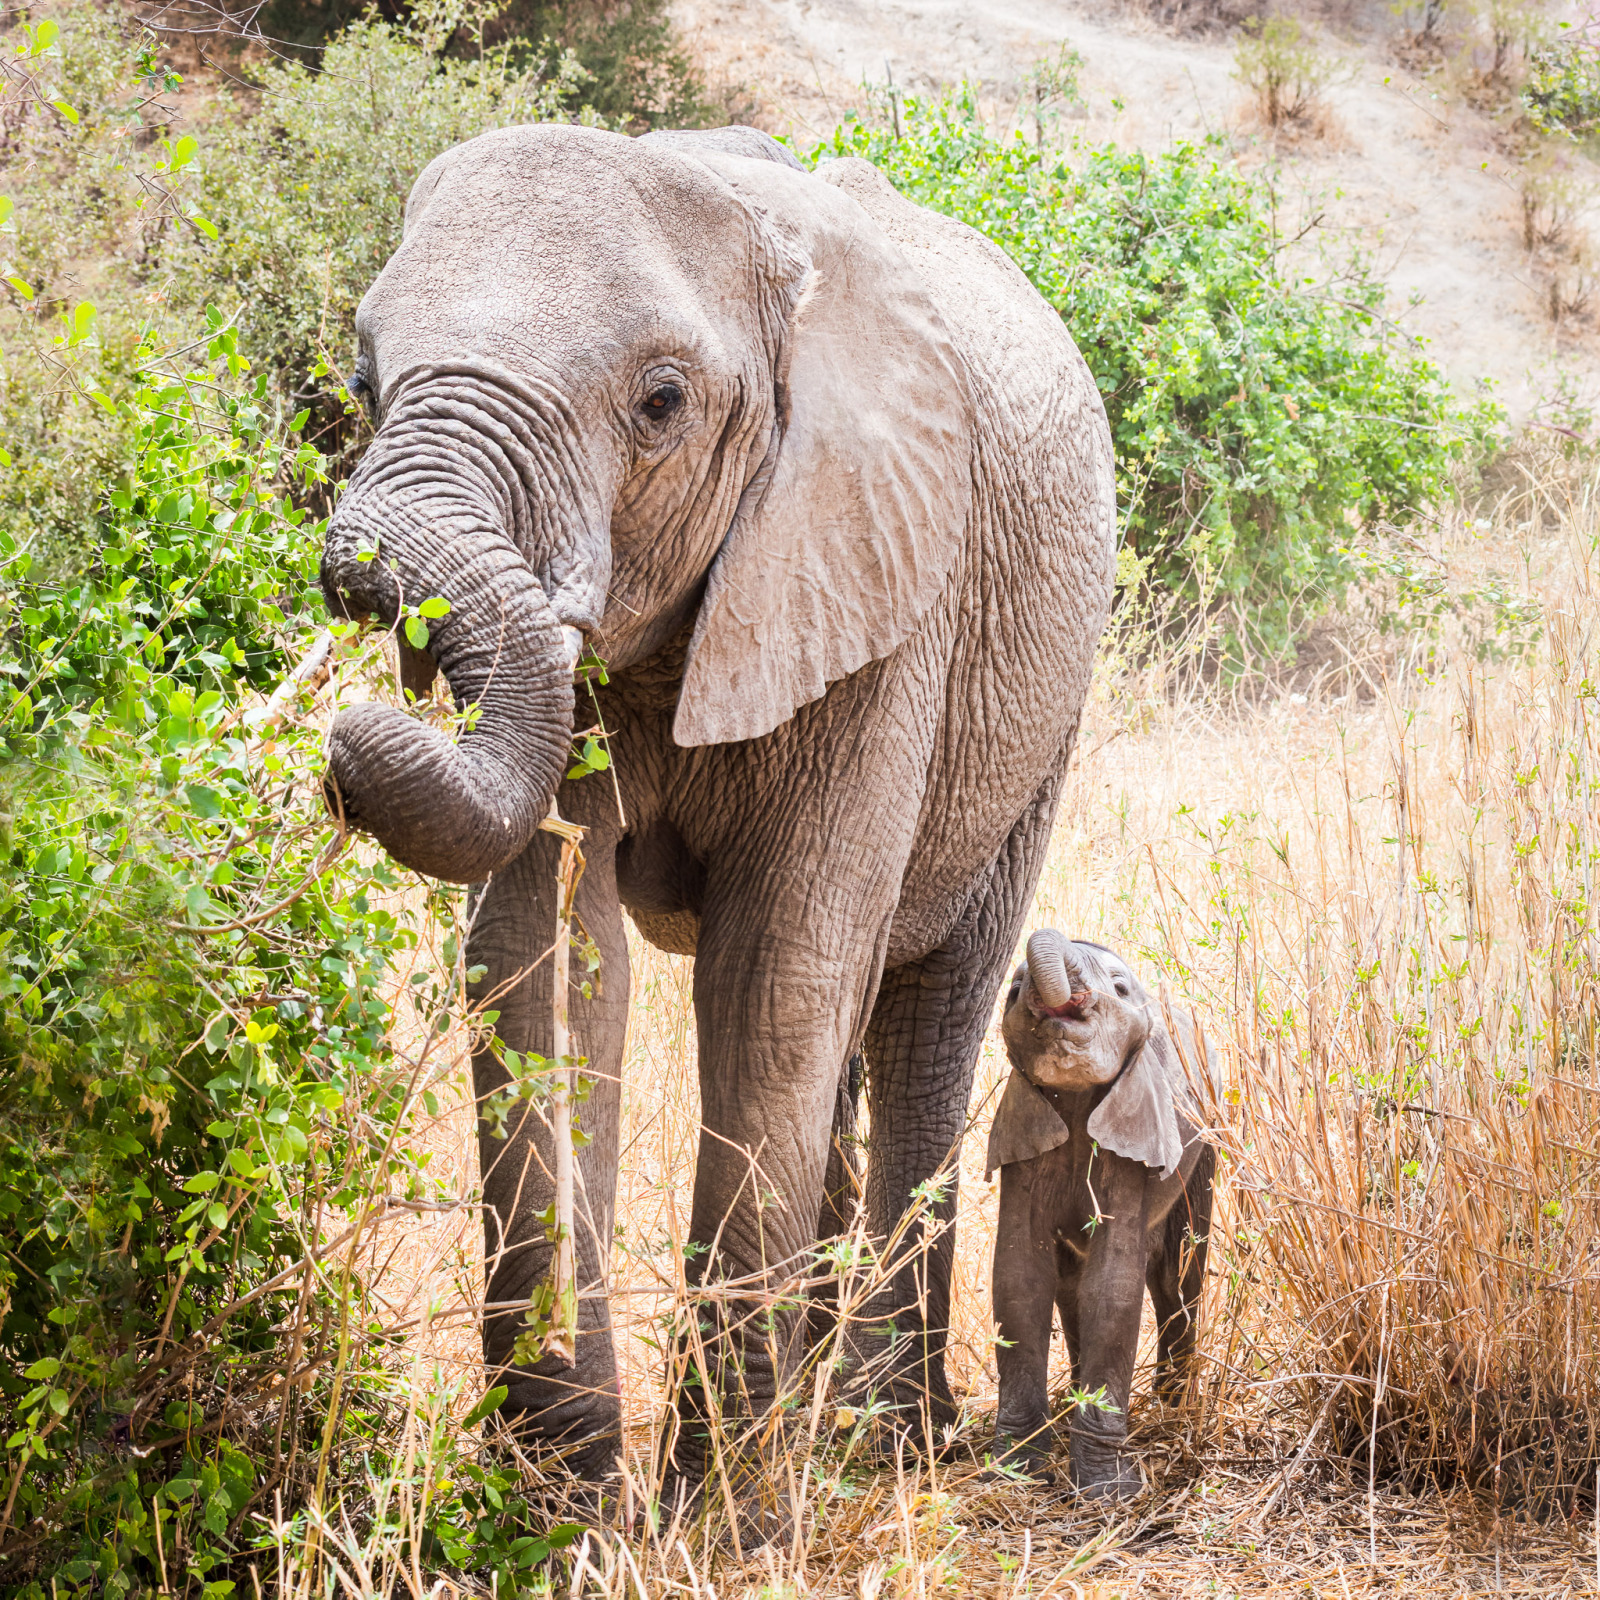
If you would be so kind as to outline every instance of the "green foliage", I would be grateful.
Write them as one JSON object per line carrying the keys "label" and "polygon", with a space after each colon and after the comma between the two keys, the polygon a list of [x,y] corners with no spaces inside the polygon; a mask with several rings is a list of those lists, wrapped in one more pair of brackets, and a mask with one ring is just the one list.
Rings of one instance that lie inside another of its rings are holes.
{"label": "green foliage", "polygon": [[[271,1514],[278,1496],[300,1538],[312,1508],[377,1471],[410,1470],[390,1457],[400,1380],[375,1359],[357,1264],[364,1228],[389,1205],[437,1201],[411,1120],[434,1103],[432,1052],[466,1001],[452,939],[440,975],[417,971],[406,991],[419,1046],[395,1047],[397,967],[414,964],[421,931],[452,904],[350,846],[321,803],[322,736],[292,690],[264,698],[304,653],[321,617],[314,572],[323,524],[303,508],[326,486],[326,457],[306,440],[307,408],[286,422],[267,373],[253,372],[233,322],[211,306],[176,338],[114,326],[70,287],[73,253],[183,228],[202,250],[220,251],[192,189],[207,144],[191,134],[138,144],[130,104],[171,86],[146,43],[88,19],[81,30],[26,35],[18,128],[59,184],[31,195],[16,251],[5,335],[9,370],[48,374],[54,394],[37,432],[11,425],[0,458],[7,494],[0,535],[0,1536],[0,1590],[35,1597],[155,1591],[180,1573],[220,1600],[277,1541]],[[443,1559],[468,1558],[510,1596],[571,1533],[529,1534],[527,1511],[441,1413],[427,1471],[447,1474],[417,1533]],[[77,478],[70,519],[30,489],[54,474]],[[104,216],[86,206],[85,169],[106,186]],[[423,629],[445,604],[433,598],[406,620]],[[345,642],[340,671],[359,675],[363,659]],[[72,66],[76,38],[94,70]]]}
{"label": "green foliage", "polygon": [[1282,649],[1285,600],[1310,588],[1336,593],[1349,574],[1342,556],[1352,525],[1402,518],[1445,495],[1451,464],[1482,440],[1499,415],[1492,406],[1460,407],[1433,366],[1414,355],[1383,317],[1384,290],[1359,262],[1326,282],[1290,277],[1267,183],[1228,166],[1216,145],[1181,144],[1156,157],[1109,146],[1077,151],[1076,167],[1020,138],[1001,143],[985,133],[970,89],[938,103],[904,103],[904,138],[852,121],[815,154],[873,160],[907,197],[968,222],[1007,251],[1071,329],[1104,398],[1114,442],[1126,545],[1125,582],[1138,576],[1183,595],[1232,598],[1251,610],[1264,644]]}
{"label": "green foliage", "polygon": [[638,132],[654,127],[699,126],[710,117],[697,73],[674,32],[666,0],[509,0],[490,27],[494,38],[552,41],[560,50],[570,51],[590,78],[585,100],[603,119]]}
{"label": "green foliage", "polygon": [[1252,93],[1263,121],[1271,128],[1309,120],[1322,90],[1339,74],[1339,65],[1318,48],[1297,17],[1279,15],[1268,17],[1246,17],[1241,23],[1241,37],[1235,49],[1235,76]]}
{"label": "green foliage", "polygon": [[1543,132],[1583,139],[1600,131],[1600,48],[1584,38],[1567,38],[1529,51],[1528,72],[1521,99],[1531,121]]}
{"label": "green foliage", "polygon": [[[479,9],[476,22],[463,21],[449,37],[446,48],[455,55],[467,54],[483,42],[508,46],[514,59],[536,50],[542,55],[570,52],[589,78],[588,102],[603,118],[634,128],[697,125],[706,115],[699,79],[672,26],[666,0],[505,0]],[[362,0],[269,0],[256,17],[256,26],[266,38],[298,49],[311,66],[329,41],[370,16],[391,24],[408,25],[425,16],[430,8],[385,0],[375,8]]]}
{"label": "green foliage", "polygon": [[441,151],[485,131],[575,114],[588,80],[572,55],[517,62],[509,46],[488,47],[464,60],[445,53],[459,14],[450,13],[400,25],[372,20],[359,22],[330,42],[318,72],[297,63],[271,65],[262,70],[258,95],[224,91],[204,134],[199,188],[200,206],[217,223],[219,248],[192,230],[168,230],[158,250],[173,304],[193,312],[216,300],[233,316],[294,407],[311,404],[320,424],[340,424],[323,446],[353,442],[344,407],[316,387],[313,375],[339,374],[349,359],[355,306],[399,243],[405,201],[416,175]]}

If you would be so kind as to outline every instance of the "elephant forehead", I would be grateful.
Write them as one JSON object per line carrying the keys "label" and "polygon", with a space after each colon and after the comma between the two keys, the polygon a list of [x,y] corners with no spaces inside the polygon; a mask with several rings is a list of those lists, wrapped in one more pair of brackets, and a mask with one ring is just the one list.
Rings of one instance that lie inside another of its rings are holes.
{"label": "elephant forehead", "polygon": [[754,247],[748,214],[719,177],[698,161],[599,130],[554,126],[503,130],[471,140],[434,160],[412,188],[402,243],[364,300],[357,320],[364,338],[405,341],[408,354],[424,355],[429,344],[504,354],[526,343],[546,352],[554,345],[601,351],[616,344],[682,346],[685,354],[714,361],[731,319],[744,332],[754,325]]}

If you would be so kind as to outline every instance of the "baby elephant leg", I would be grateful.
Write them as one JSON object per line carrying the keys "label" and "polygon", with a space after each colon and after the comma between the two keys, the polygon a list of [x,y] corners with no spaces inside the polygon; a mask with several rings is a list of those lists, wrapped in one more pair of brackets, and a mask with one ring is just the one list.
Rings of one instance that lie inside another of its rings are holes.
{"label": "baby elephant leg", "polygon": [[1102,1150],[1095,1157],[1092,1181],[1100,1212],[1080,1281],[1078,1310],[1082,1359],[1074,1385],[1081,1396],[1072,1413],[1070,1454],[1072,1481],[1082,1494],[1096,1498],[1130,1498],[1143,1488],[1137,1465],[1125,1450],[1128,1401],[1142,1315],[1148,1245],[1146,1190],[1148,1167]]}
{"label": "baby elephant leg", "polygon": [[1192,1364],[1198,1336],[1199,1302],[1204,1282],[1212,1206],[1215,1150],[1204,1145],[1182,1194],[1167,1214],[1149,1258],[1147,1278],[1158,1330],[1158,1362],[1154,1390],[1163,1403],[1174,1404],[1181,1399]]}
{"label": "baby elephant leg", "polygon": [[1000,1215],[993,1271],[994,1306],[1000,1341],[997,1353],[999,1396],[994,1457],[1036,1475],[1043,1471],[1051,1449],[1047,1384],[1048,1363],[1056,1278],[1056,1248],[1047,1231],[1035,1237],[1032,1214],[1037,1161],[1002,1167]]}

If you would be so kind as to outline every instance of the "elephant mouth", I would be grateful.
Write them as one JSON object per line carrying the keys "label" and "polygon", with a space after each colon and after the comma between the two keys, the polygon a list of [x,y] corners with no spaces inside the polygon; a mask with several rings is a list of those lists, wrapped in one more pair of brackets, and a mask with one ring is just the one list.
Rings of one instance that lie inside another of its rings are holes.
{"label": "elephant mouth", "polygon": [[1074,991],[1063,1004],[1055,1006],[1046,1005],[1037,995],[1029,997],[1029,1008],[1038,1019],[1087,1023],[1090,1019],[1090,1011],[1094,997],[1092,991]]}

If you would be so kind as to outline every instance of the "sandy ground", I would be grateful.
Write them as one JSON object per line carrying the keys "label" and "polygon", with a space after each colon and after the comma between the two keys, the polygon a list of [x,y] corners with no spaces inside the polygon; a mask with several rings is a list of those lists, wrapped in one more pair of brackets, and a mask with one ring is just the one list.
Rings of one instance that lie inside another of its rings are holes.
{"label": "sandy ground", "polygon": [[[1392,287],[1392,313],[1465,390],[1486,379],[1519,419],[1552,394],[1563,369],[1587,387],[1600,388],[1600,345],[1589,312],[1551,325],[1547,265],[1529,258],[1522,245],[1522,169],[1489,119],[1401,68],[1383,41],[1364,45],[1328,35],[1328,49],[1346,62],[1349,76],[1327,91],[1328,115],[1316,136],[1277,143],[1255,129],[1233,69],[1232,43],[1225,35],[1185,36],[1158,28],[1142,13],[1087,8],[1057,0],[679,0],[675,11],[694,51],[731,106],[773,131],[820,139],[850,110],[864,107],[863,83],[893,84],[918,94],[967,78],[979,82],[997,127],[1014,124],[1020,78],[1034,63],[1068,45],[1084,58],[1085,113],[1061,126],[1066,137],[1159,150],[1176,140],[1226,134],[1245,162],[1276,165],[1286,221],[1322,215],[1321,246],[1334,262],[1362,251]],[[1380,11],[1363,34],[1392,26]]]}

